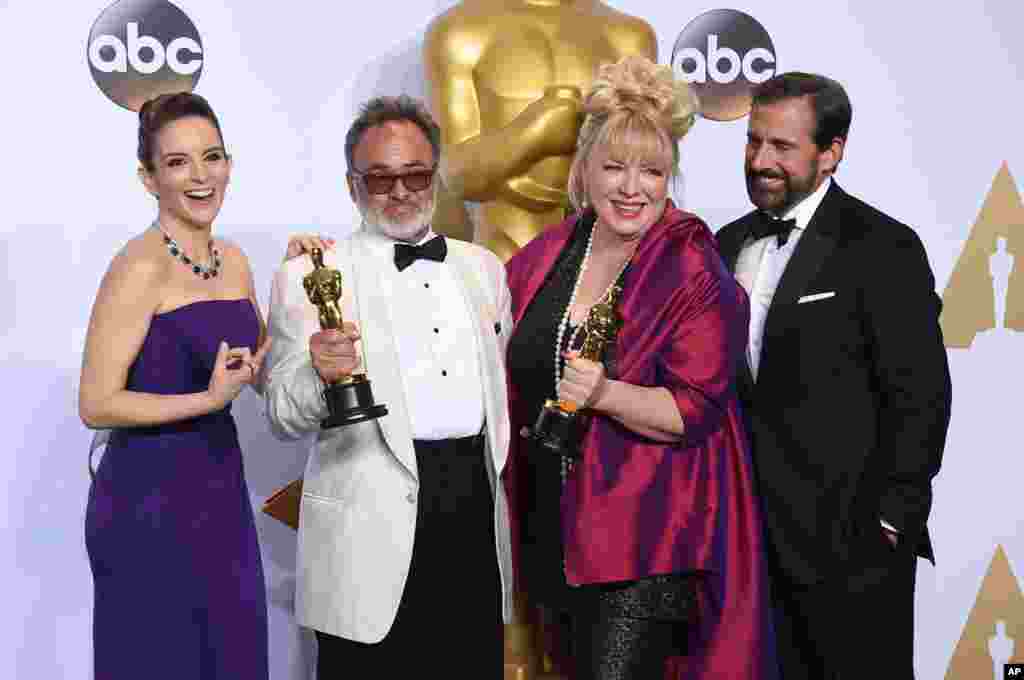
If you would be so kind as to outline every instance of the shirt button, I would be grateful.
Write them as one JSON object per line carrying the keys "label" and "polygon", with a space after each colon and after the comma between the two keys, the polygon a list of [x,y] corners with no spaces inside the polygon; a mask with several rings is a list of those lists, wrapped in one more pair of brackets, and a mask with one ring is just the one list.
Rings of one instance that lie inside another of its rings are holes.
{"label": "shirt button", "polygon": [[416,498],[415,493],[411,492],[406,496],[406,500],[411,504],[415,504],[416,500]]}

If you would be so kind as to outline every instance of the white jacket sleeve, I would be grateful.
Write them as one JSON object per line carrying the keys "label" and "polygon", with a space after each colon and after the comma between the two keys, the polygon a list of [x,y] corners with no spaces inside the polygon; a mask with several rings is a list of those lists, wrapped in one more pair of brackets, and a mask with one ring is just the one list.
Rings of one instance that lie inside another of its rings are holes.
{"label": "white jacket sleeve", "polygon": [[320,429],[320,421],[329,414],[322,396],[323,382],[313,367],[309,350],[309,337],[320,330],[317,309],[307,299],[299,277],[289,273],[299,267],[298,260],[292,260],[281,267],[274,277],[269,306],[268,335],[273,339],[268,358],[265,389],[266,411],[272,432],[281,440],[297,439]]}
{"label": "white jacket sleeve", "polygon": [[507,347],[513,328],[513,320],[511,308],[511,297],[504,266],[499,260],[495,275],[495,288],[497,292],[497,298],[498,318],[500,322],[499,345],[502,362],[506,361]]}

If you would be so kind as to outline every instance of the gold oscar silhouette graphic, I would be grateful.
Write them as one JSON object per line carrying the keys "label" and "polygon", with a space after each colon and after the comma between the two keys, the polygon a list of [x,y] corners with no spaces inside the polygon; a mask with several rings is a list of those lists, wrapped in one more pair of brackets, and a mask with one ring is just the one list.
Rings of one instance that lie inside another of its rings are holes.
{"label": "gold oscar silhouette graphic", "polygon": [[1024,205],[1008,166],[1004,163],[997,174],[943,294],[943,310],[940,320],[947,348],[970,348],[979,335],[987,332],[1024,331],[1024,212]]}
{"label": "gold oscar silhouette graphic", "polygon": [[444,152],[440,174],[452,195],[471,203],[476,240],[506,260],[545,228],[562,220],[568,208],[567,181],[580,124],[581,95],[589,88],[598,65],[635,53],[657,60],[657,35],[648,23],[615,10],[598,1],[465,0],[435,19],[428,27],[424,43],[424,61],[430,83],[431,105],[442,128]]}
{"label": "gold oscar silhouette graphic", "polygon": [[1015,640],[1024,642],[1024,597],[1002,546],[998,546],[982,583],[975,603],[967,619],[961,636],[950,661],[944,680],[979,680],[1003,677],[1001,667],[1003,663],[1024,663],[1024,650],[1014,644]]}

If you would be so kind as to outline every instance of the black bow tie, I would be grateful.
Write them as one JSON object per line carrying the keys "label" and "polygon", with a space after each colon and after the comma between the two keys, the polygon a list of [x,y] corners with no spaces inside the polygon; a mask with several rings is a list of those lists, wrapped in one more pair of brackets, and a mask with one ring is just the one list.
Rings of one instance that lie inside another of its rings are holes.
{"label": "black bow tie", "polygon": [[400,272],[418,259],[426,259],[439,262],[443,262],[447,254],[447,246],[443,236],[439,235],[420,245],[412,245],[404,243],[395,243],[394,264]]}
{"label": "black bow tie", "polygon": [[750,233],[751,236],[755,241],[765,237],[773,235],[777,237],[777,242],[779,247],[783,246],[787,243],[791,232],[796,226],[796,219],[790,219],[784,220],[778,219],[765,212],[759,212]]}

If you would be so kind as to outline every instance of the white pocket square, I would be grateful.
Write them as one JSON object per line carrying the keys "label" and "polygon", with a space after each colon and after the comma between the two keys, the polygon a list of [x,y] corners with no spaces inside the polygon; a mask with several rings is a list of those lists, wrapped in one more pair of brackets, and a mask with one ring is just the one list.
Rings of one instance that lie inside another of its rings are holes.
{"label": "white pocket square", "polygon": [[797,304],[799,304],[821,300],[830,298],[836,295],[835,291],[828,292],[818,293],[803,296],[798,299]]}

